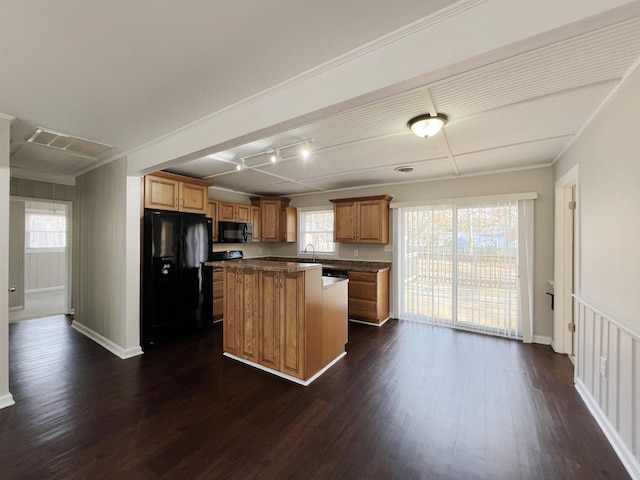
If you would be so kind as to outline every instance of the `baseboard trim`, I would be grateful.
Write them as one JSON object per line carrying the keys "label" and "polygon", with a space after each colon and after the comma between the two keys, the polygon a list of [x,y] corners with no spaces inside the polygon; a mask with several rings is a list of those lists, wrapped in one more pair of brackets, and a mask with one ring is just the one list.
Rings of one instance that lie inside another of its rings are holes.
{"label": "baseboard trim", "polygon": [[7,394],[0,396],[0,409],[2,409],[10,406],[15,405],[15,401],[10,393],[7,393]]}
{"label": "baseboard trim", "polygon": [[348,353],[346,352],[342,353],[322,369],[306,381],[283,373],[278,371],[253,362],[236,356],[226,352],[222,355],[227,357],[253,367],[264,371],[297,384],[304,386],[307,386],[319,377],[342,358]]}
{"label": "baseboard trim", "polygon": [[74,320],[71,325],[72,328],[94,341],[110,352],[122,359],[128,359],[143,354],[141,347],[139,346],[127,349],[121,347],[105,337],[86,326]]}
{"label": "baseboard trim", "polygon": [[551,345],[552,341],[551,337],[536,335],[534,335],[532,341],[537,344],[547,345]]}
{"label": "baseboard trim", "polygon": [[640,464],[633,454],[628,448],[605,414],[601,409],[582,381],[578,378],[575,379],[575,387],[591,414],[595,419],[632,479],[636,480],[640,480]]}
{"label": "baseboard trim", "polygon": [[369,322],[358,320],[356,320],[349,318],[349,321],[352,322],[371,326],[380,327],[386,323],[391,317],[388,317],[380,323]]}

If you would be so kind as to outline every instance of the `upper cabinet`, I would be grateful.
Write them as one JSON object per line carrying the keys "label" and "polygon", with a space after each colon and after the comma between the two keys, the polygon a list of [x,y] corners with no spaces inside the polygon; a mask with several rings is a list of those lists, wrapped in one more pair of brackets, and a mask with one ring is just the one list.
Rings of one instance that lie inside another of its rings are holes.
{"label": "upper cabinet", "polygon": [[218,242],[218,234],[217,236],[218,230],[217,226],[218,218],[218,201],[214,200],[209,200],[208,202],[207,217],[212,218],[212,242]]}
{"label": "upper cabinet", "polygon": [[329,200],[334,204],[334,241],[340,243],[360,243],[387,244],[389,240],[389,203],[392,197],[388,195],[338,199]]}
{"label": "upper cabinet", "polygon": [[251,197],[252,205],[260,208],[259,214],[261,218],[260,239],[264,242],[297,242],[297,210],[293,207],[289,207],[290,199],[281,197]]}
{"label": "upper cabinet", "polygon": [[164,172],[157,172],[153,174],[145,176],[144,199],[144,207],[147,208],[203,214],[207,214],[208,206],[208,188],[212,184],[202,180]]}
{"label": "upper cabinet", "polygon": [[261,214],[260,207],[255,206],[251,206],[251,214],[252,234],[253,242],[257,242],[261,241]]}
{"label": "upper cabinet", "polygon": [[250,223],[251,221],[251,205],[238,204],[227,202],[219,201],[218,212],[219,210],[219,221]]}

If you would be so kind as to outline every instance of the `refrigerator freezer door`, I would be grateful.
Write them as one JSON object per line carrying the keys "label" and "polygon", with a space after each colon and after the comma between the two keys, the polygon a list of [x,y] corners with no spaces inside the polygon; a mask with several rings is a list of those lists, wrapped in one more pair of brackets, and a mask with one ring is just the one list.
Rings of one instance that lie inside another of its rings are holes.
{"label": "refrigerator freezer door", "polygon": [[143,286],[143,311],[142,338],[143,344],[153,344],[169,338],[181,329],[180,320],[181,303],[180,296],[181,270],[180,243],[181,219],[179,215],[157,213],[145,215],[145,230]]}

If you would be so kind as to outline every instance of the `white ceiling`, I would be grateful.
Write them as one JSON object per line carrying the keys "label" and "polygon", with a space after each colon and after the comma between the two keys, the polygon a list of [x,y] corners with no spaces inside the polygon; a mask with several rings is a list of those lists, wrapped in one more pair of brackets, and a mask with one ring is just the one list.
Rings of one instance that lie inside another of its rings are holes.
{"label": "white ceiling", "polygon": [[[389,34],[424,24],[428,16],[454,17],[460,9],[478,9],[488,3],[499,9],[505,0],[479,1],[372,0],[326,1],[312,0],[156,1],[92,1],[0,0],[0,58],[6,67],[0,76],[0,112],[16,117],[11,126],[11,175],[68,181],[78,174],[179,131],[286,81],[375,42],[384,43]],[[253,141],[237,141],[222,151],[194,147],[191,155],[177,155],[164,169],[210,180],[218,187],[252,194],[285,195],[530,168],[551,164],[620,83],[640,58],[640,2],[566,0],[564,5],[578,4],[599,9],[595,16],[582,22],[578,31],[572,23],[547,33],[548,40],[493,60],[472,54],[479,38],[469,29],[467,62],[457,65],[455,74],[437,76],[437,80],[421,82],[408,78],[406,87],[373,102],[355,101],[353,108],[341,109],[308,122],[290,122],[263,137],[247,136]],[[115,146],[97,157],[83,156],[25,143],[38,126]],[[435,110],[450,117],[442,133],[428,139],[416,138],[405,125],[410,117]],[[297,147],[280,151],[283,159],[274,164],[258,153],[308,140],[313,154],[306,160],[296,154]],[[397,166],[415,167],[410,175],[393,171]],[[435,38],[429,49],[448,49]],[[380,65],[380,76],[395,66]],[[235,169],[244,160],[246,169]]]}

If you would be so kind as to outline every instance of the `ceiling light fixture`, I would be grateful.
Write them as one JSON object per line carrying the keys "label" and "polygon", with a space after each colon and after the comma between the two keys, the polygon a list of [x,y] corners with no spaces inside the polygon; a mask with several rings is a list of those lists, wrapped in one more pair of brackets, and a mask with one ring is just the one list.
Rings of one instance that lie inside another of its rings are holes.
{"label": "ceiling light fixture", "polygon": [[245,167],[245,159],[243,158],[241,158],[241,164],[237,164],[235,169],[239,171],[244,169]]}
{"label": "ceiling light fixture", "polygon": [[301,154],[304,159],[307,159],[310,155],[310,151],[309,146],[306,142],[304,145],[304,146],[301,151]]}
{"label": "ceiling light fixture", "polygon": [[272,163],[276,163],[279,157],[279,152],[276,148],[271,155],[270,158],[270,159]]}
{"label": "ceiling light fixture", "polygon": [[434,135],[439,132],[446,123],[448,119],[446,115],[440,114],[433,116],[429,114],[423,114],[410,119],[407,124],[415,135],[426,138]]}

